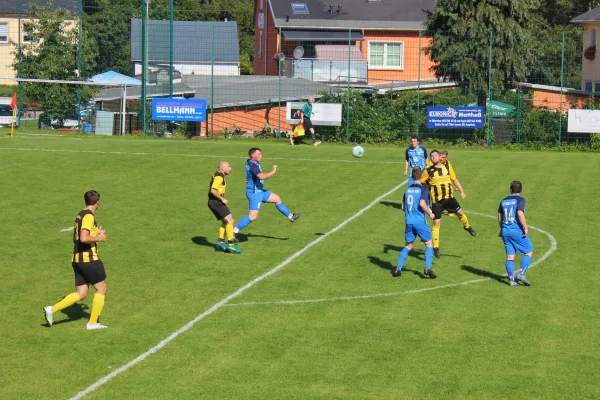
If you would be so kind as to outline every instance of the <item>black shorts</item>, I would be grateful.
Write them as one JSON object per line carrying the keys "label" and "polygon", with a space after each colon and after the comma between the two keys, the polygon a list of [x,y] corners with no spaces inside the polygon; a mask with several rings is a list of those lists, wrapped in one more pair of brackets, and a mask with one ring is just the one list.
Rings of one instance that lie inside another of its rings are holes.
{"label": "black shorts", "polygon": [[448,199],[444,199],[432,204],[432,211],[435,215],[435,219],[441,219],[442,214],[445,209],[449,213],[455,213],[459,211],[461,207],[456,199],[452,197]]}
{"label": "black shorts", "polygon": [[100,260],[90,262],[80,263],[72,262],[72,265],[75,277],[75,285],[78,286],[89,284],[94,285],[105,280],[106,280],[106,275],[104,265]]}
{"label": "black shorts", "polygon": [[226,217],[231,214],[231,213],[227,206],[221,201],[217,199],[209,199],[208,204],[209,209],[210,209],[216,218],[218,220],[222,220]]}
{"label": "black shorts", "polygon": [[310,129],[314,127],[313,126],[311,119],[310,121],[310,118],[304,117],[303,120],[303,125],[305,132],[310,134]]}

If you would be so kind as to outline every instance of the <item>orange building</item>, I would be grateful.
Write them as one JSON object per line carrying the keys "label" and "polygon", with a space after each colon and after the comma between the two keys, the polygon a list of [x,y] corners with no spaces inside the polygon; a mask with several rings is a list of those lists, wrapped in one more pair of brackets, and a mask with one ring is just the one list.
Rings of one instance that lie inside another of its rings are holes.
{"label": "orange building", "polygon": [[424,80],[434,78],[431,68],[433,63],[423,50],[432,43],[429,39],[422,36],[426,19],[425,10],[433,11],[436,2],[432,0],[414,0],[385,2],[378,0],[355,1],[351,0],[338,0],[334,4],[319,0],[296,1],[278,0],[256,0],[255,11],[255,43],[254,66],[256,75],[278,75],[278,70],[284,76],[331,83],[376,84],[386,82]]}

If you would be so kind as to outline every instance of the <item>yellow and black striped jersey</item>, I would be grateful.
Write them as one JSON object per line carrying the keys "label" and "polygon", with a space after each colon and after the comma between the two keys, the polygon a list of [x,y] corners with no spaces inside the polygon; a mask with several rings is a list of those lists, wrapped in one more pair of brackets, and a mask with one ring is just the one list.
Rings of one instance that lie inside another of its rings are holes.
{"label": "yellow and black striped jersey", "polygon": [[74,234],[73,238],[74,244],[74,248],[72,262],[85,263],[99,260],[97,245],[97,243],[87,244],[80,241],[81,230],[88,230],[91,236],[97,236],[99,231],[96,222],[94,213],[86,208],[79,212],[74,223]]}
{"label": "yellow and black striped jersey", "polygon": [[421,182],[427,184],[430,188],[430,194],[431,198],[434,203],[444,199],[448,199],[453,197],[453,181],[457,179],[453,168],[449,161],[445,161],[440,167],[438,167],[430,163],[426,167],[422,177]]}
{"label": "yellow and black striped jersey", "polygon": [[225,174],[220,171],[216,171],[213,175],[210,182],[209,190],[208,195],[209,199],[216,199],[216,197],[211,193],[211,189],[216,189],[221,197],[224,197],[226,191],[226,187]]}

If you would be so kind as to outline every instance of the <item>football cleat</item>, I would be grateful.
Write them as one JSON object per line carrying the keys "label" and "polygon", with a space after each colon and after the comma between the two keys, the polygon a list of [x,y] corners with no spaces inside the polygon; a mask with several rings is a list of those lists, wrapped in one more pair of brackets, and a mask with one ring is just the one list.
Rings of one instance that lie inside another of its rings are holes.
{"label": "football cleat", "polygon": [[392,276],[395,277],[399,277],[401,276],[402,272],[399,268],[395,268],[391,273]]}
{"label": "football cleat", "polygon": [[242,250],[238,248],[236,244],[234,243],[230,244],[229,243],[226,247],[227,252],[235,253],[240,254],[238,253],[242,253]]}
{"label": "football cleat", "polygon": [[430,277],[428,278],[434,279],[438,277],[434,274],[434,273],[430,268],[426,268],[425,270],[424,268],[424,275]]}
{"label": "football cleat", "polygon": [[296,221],[298,219],[299,219],[301,214],[299,213],[295,213],[297,214],[292,214],[291,218],[289,218],[292,223]]}
{"label": "football cleat", "polygon": [[215,249],[218,250],[226,251],[227,250],[227,246],[225,242],[221,240],[218,240],[216,244],[216,245]]}
{"label": "football cleat", "polygon": [[440,258],[440,252],[439,248],[433,248],[433,253],[436,258]]}
{"label": "football cleat", "polygon": [[464,230],[468,231],[471,236],[476,236],[476,233],[472,227],[468,227],[470,228],[464,228]]}
{"label": "football cleat", "polygon": [[53,323],[53,315],[52,306],[47,306],[43,308],[44,312],[44,316],[46,321],[47,322],[49,327],[51,327]]}
{"label": "football cleat", "polygon": [[108,328],[108,327],[99,323],[97,323],[93,324],[88,322],[86,326],[86,329],[89,330],[95,330]]}
{"label": "football cleat", "polygon": [[519,287],[519,285],[516,281],[512,280],[510,280],[509,283],[510,286],[513,287]]}
{"label": "football cleat", "polygon": [[516,281],[517,283],[521,283],[526,286],[530,286],[532,284],[523,276],[519,275],[518,277],[517,275]]}

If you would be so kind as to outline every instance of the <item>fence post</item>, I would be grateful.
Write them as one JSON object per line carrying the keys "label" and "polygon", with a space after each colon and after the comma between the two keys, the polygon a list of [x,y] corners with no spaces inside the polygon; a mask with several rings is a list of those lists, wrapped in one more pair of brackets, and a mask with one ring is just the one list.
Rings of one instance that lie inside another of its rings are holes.
{"label": "fence post", "polygon": [[141,108],[142,130],[143,135],[147,135],[146,122],[146,94],[147,72],[147,30],[148,8],[148,0],[142,0],[141,3],[142,36],[142,66],[141,99]]}
{"label": "fence post", "polygon": [[560,147],[561,143],[562,135],[563,101],[564,74],[564,67],[565,45],[565,34],[563,31],[562,36],[562,40],[561,63],[561,78],[560,101],[560,108],[559,125],[559,129],[558,144]]}
{"label": "fence post", "polygon": [[517,95],[517,112],[516,133],[516,139],[517,143],[520,143],[521,117],[522,109],[522,100],[523,94],[522,90],[518,90]]}
{"label": "fence post", "polygon": [[[215,49],[215,25],[213,22],[212,26],[211,45],[211,107],[210,105],[211,111],[211,136],[214,136],[214,71]],[[208,132],[205,133],[208,139]]]}
{"label": "fence post", "polygon": [[[82,60],[83,32],[82,28],[83,20],[83,9],[82,0],[78,0],[78,34],[77,57],[77,69],[78,73],[76,79],[79,80],[81,79],[82,71]],[[77,85],[77,92],[78,124],[78,133],[81,133],[81,85]],[[20,40],[20,32],[19,34],[19,42]],[[20,29],[20,23],[19,26]]]}
{"label": "fence post", "polygon": [[350,113],[350,102],[351,98],[350,87],[350,69],[351,47],[351,29],[349,29],[348,44],[348,67],[347,90],[347,111],[346,134],[346,142],[348,142],[349,138]]}
{"label": "fence post", "polygon": [[421,44],[422,32],[423,31],[419,30],[418,45],[418,64],[417,97],[416,120],[416,135],[419,136],[420,128],[420,85],[421,73],[420,75],[421,69]]}
{"label": "fence post", "polygon": [[[18,0],[18,25],[19,33],[18,31],[19,37],[17,43],[17,78],[21,77],[20,76],[21,58],[21,36],[22,38],[21,29],[21,22],[22,4],[22,0]],[[17,111],[22,110],[21,109],[21,82],[17,80]],[[20,115],[18,111],[17,113],[17,126],[21,127],[20,126]]]}
{"label": "fence post", "polygon": [[174,59],[173,61],[174,53],[173,49],[174,43],[174,0],[170,0],[170,8],[169,31],[169,89],[169,97],[173,97],[173,79],[174,69],[173,65]]}
{"label": "fence post", "polygon": [[492,59],[493,37],[493,32],[494,31],[490,30],[489,53],[489,58],[488,81],[488,97],[486,107],[486,112],[488,124],[487,145],[490,146],[491,144],[492,127],[491,124],[491,110],[490,112],[492,97]]}
{"label": "fence post", "polygon": [[[278,132],[276,136],[278,139],[281,133],[281,57],[279,57],[280,54],[282,53],[281,48],[276,49],[278,53]],[[278,42],[280,43],[279,46],[281,46],[282,40],[282,29],[280,25],[278,35],[279,33],[279,38]]]}

